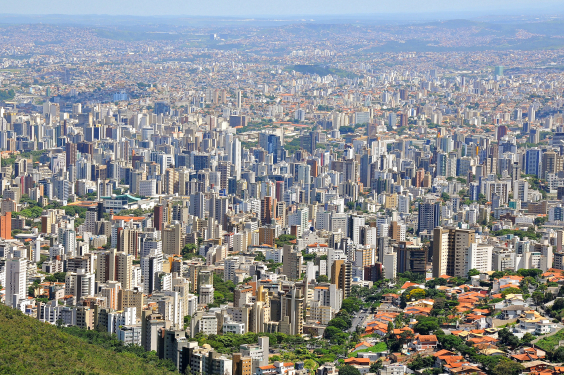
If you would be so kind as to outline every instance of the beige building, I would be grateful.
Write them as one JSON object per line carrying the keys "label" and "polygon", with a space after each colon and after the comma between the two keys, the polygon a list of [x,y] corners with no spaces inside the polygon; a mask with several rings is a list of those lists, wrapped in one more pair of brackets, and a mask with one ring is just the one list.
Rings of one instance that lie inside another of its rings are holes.
{"label": "beige building", "polygon": [[181,224],[176,224],[170,226],[162,231],[162,247],[163,254],[177,255],[181,255],[182,245],[182,231]]}
{"label": "beige building", "polygon": [[136,314],[137,320],[141,318],[143,307],[143,293],[138,290],[125,290],[121,289],[118,293],[118,310],[123,310],[129,307],[136,307]]}
{"label": "beige building", "polygon": [[284,251],[282,273],[286,275],[290,280],[296,280],[300,278],[301,274],[300,275],[302,263],[302,256],[301,252],[294,251],[292,246],[288,245],[284,245]]}
{"label": "beige building", "polygon": [[134,258],[133,255],[129,254],[122,253],[118,253],[116,257],[117,267],[117,273],[116,278],[121,284],[123,289],[127,290],[131,289],[132,264]]}
{"label": "beige building", "polygon": [[467,272],[468,251],[472,244],[475,243],[475,232],[471,230],[467,230],[452,228],[448,228],[436,227],[433,232],[433,277],[438,277],[442,275],[465,277]]}

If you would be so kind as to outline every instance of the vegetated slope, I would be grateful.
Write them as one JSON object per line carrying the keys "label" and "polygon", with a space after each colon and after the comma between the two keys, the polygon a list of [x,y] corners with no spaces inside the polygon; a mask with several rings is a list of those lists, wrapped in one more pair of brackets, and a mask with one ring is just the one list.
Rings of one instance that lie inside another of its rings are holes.
{"label": "vegetated slope", "polygon": [[169,375],[175,373],[145,363],[133,354],[127,353],[117,353],[87,343],[80,339],[64,333],[56,327],[26,316],[21,312],[0,304],[0,374],[79,374],[83,375],[98,374],[164,374]]}

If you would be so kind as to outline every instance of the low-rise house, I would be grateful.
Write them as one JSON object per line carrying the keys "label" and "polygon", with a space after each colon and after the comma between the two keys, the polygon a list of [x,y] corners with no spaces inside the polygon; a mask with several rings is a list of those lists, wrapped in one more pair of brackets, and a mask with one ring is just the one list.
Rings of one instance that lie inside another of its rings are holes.
{"label": "low-rise house", "polygon": [[348,358],[344,360],[345,365],[360,366],[369,366],[370,364],[370,360],[367,358]]}
{"label": "low-rise house", "polygon": [[414,340],[413,343],[415,350],[419,351],[424,350],[431,349],[435,349],[438,345],[438,340],[436,336],[434,335],[417,335]]}
{"label": "low-rise house", "polygon": [[505,320],[515,319],[522,315],[524,312],[528,307],[527,307],[523,305],[515,305],[511,306],[507,306],[502,308],[502,312],[499,318]]}
{"label": "low-rise house", "polygon": [[285,363],[277,361],[272,364],[257,367],[256,375],[295,375],[296,372],[294,367],[294,363],[290,362]]}
{"label": "low-rise house", "polygon": [[405,365],[401,364],[385,364],[387,365],[383,365],[382,369],[380,371],[380,375],[403,375],[407,372],[407,368]]}

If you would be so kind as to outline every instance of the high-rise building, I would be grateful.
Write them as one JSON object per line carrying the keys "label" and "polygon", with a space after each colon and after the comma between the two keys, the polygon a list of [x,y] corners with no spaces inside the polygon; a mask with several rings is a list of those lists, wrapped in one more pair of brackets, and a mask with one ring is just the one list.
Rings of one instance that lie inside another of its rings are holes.
{"label": "high-rise building", "polygon": [[94,295],[95,291],[95,276],[93,273],[89,273],[84,269],[78,269],[77,272],[67,272],[65,279],[65,295],[73,295],[75,304],[78,304],[81,299],[82,298]]}
{"label": "high-rise building", "polygon": [[292,246],[288,245],[284,245],[284,250],[282,272],[287,276],[289,280],[296,280],[300,278],[300,272],[303,260],[302,253],[294,250]]}
{"label": "high-rise building", "polygon": [[419,204],[418,221],[418,233],[425,231],[431,233],[435,227],[439,226],[440,222],[440,202],[438,201],[433,202],[429,200]]}
{"label": "high-rise building", "polygon": [[375,263],[376,253],[375,248],[368,246],[363,247],[355,250],[355,260],[354,265],[357,267],[364,267],[373,265]]}
{"label": "high-rise building", "polygon": [[542,166],[541,179],[547,179],[547,173],[556,173],[563,170],[563,166],[564,158],[556,152],[552,151],[546,151],[542,156]]}
{"label": "high-rise building", "polygon": [[534,105],[530,105],[528,109],[528,121],[531,123],[536,121],[536,113]]}
{"label": "high-rise building", "polygon": [[152,294],[152,292],[158,289],[159,285],[158,279],[158,275],[163,271],[163,256],[161,252],[154,251],[147,256],[141,258],[140,262],[140,266],[142,275],[143,283],[143,292],[146,294]]}
{"label": "high-rise building", "polygon": [[161,314],[154,313],[152,310],[143,310],[142,313],[141,323],[142,325],[142,345],[146,351],[157,351],[160,334],[160,330],[170,327],[170,321],[165,320]]}
{"label": "high-rise building", "polygon": [[542,161],[542,150],[535,148],[531,149],[528,149],[525,154],[525,174],[534,175],[538,177],[542,177],[540,176]]}
{"label": "high-rise building", "polygon": [[143,308],[143,294],[140,290],[136,289],[134,290],[130,290],[120,289],[118,293],[118,304],[117,309],[121,311],[127,308],[136,307],[136,315],[137,319],[141,319]]}
{"label": "high-rise building", "polygon": [[162,230],[163,228],[164,214],[164,206],[161,204],[154,206],[153,215],[153,220],[154,228],[157,230]]}
{"label": "high-rise building", "polygon": [[470,230],[436,227],[433,232],[433,277],[439,277],[443,275],[462,277],[467,276],[467,271],[468,253],[470,248],[475,241],[475,232]]}
{"label": "high-rise building", "polygon": [[190,214],[199,218],[202,219],[204,218],[206,214],[206,208],[205,210],[206,203],[205,196],[202,192],[198,192],[191,195],[190,196],[190,205],[189,210]]}
{"label": "high-rise building", "polygon": [[303,322],[304,300],[304,295],[302,289],[298,288],[291,288],[281,299],[281,320],[279,325],[280,329],[280,332],[290,335],[299,335],[303,334]]}
{"label": "high-rise building", "polygon": [[124,253],[118,253],[116,257],[117,268],[116,275],[116,279],[121,283],[122,289],[128,290],[132,288],[132,263],[134,258],[133,255]]}
{"label": "high-rise building", "polygon": [[392,252],[383,255],[384,276],[386,279],[393,280],[396,278],[397,272],[397,253]]}
{"label": "high-rise building", "polygon": [[0,216],[0,238],[5,239],[12,239],[11,230],[12,225],[11,212],[6,212],[6,213]]}
{"label": "high-rise building", "polygon": [[406,232],[406,228],[405,224],[398,223],[397,221],[392,221],[391,226],[391,238],[397,241],[405,241]]}
{"label": "high-rise building", "polygon": [[262,225],[272,224],[273,220],[273,214],[274,214],[273,210],[276,203],[276,201],[273,197],[269,196],[265,196],[261,201],[261,221]]}
{"label": "high-rise building", "polygon": [[77,145],[71,142],[67,142],[65,146],[66,160],[66,165],[68,169],[71,166],[76,166],[77,158]]}
{"label": "high-rise building", "polygon": [[335,260],[331,268],[331,283],[336,285],[343,293],[343,298],[347,298],[350,294],[352,281],[352,264],[344,260]]}
{"label": "high-rise building", "polygon": [[18,308],[20,301],[25,300],[27,293],[27,288],[26,284],[27,278],[27,260],[24,258],[12,258],[6,260],[5,269],[5,304],[14,308]]}
{"label": "high-rise building", "polygon": [[126,229],[118,228],[117,251],[133,255],[136,259],[138,256],[139,234],[138,230],[134,229],[124,228]]}
{"label": "high-rise building", "polygon": [[232,375],[252,375],[252,358],[243,356],[241,353],[233,353],[232,358],[233,364],[232,371]]}
{"label": "high-rise building", "polygon": [[232,163],[227,161],[225,162],[220,162],[217,167],[217,169],[220,173],[220,188],[223,189],[227,189],[228,187],[228,181],[231,176],[231,171]]}
{"label": "high-rise building", "polygon": [[227,218],[226,214],[228,209],[229,203],[229,197],[219,197],[215,196],[209,201],[210,207],[210,212],[209,216],[215,219],[218,223],[222,225],[223,228],[227,228]]}
{"label": "high-rise building", "polygon": [[99,252],[97,255],[97,263],[96,282],[100,283],[104,283],[107,281],[116,281],[116,249],[112,249],[104,252]]}
{"label": "high-rise building", "polygon": [[182,227],[180,223],[175,224],[170,226],[162,231],[162,248],[163,254],[177,255],[181,255],[182,245]]}
{"label": "high-rise building", "polygon": [[397,259],[397,273],[403,273],[409,271],[416,274],[425,275],[427,270],[428,250],[427,246],[415,245],[405,241],[399,241],[396,245],[392,246],[396,249]]}
{"label": "high-rise building", "polygon": [[65,254],[69,257],[73,257],[77,255],[76,233],[74,229],[66,228],[59,228],[58,233],[58,242],[63,246],[65,250]]}

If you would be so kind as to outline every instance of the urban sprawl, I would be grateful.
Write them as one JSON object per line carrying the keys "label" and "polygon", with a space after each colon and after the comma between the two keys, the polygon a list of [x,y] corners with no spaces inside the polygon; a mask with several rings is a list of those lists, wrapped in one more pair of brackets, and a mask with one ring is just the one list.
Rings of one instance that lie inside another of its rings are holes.
{"label": "urban sprawl", "polygon": [[[564,155],[564,52],[559,49],[520,51],[370,52],[386,38],[396,40],[393,35],[352,29],[340,39],[321,39],[277,29],[225,29],[225,34],[203,29],[195,40],[122,40],[87,28],[39,25],[6,27],[0,31],[0,154],[1,158],[0,279],[2,303],[27,315],[78,337],[86,331],[120,340],[125,347],[152,351],[173,370],[192,375],[290,375],[517,374],[564,375]],[[469,32],[436,31],[436,45],[479,47],[485,37]],[[433,33],[432,29],[412,28],[411,34]],[[514,38],[525,40],[532,36],[523,31]]]}

